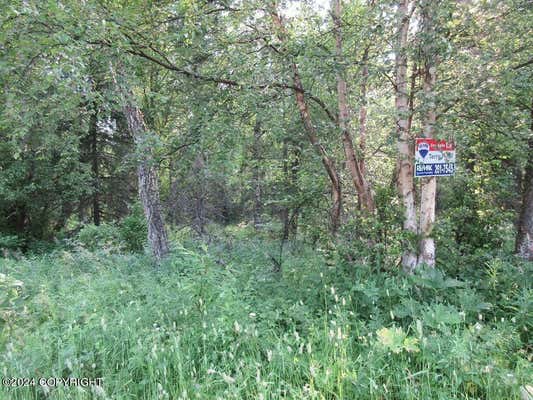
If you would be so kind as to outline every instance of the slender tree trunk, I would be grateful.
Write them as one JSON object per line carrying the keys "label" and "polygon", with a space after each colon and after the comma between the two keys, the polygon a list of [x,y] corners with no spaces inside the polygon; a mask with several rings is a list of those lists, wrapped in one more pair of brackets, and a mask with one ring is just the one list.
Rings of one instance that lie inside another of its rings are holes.
{"label": "slender tree trunk", "polygon": [[100,182],[99,169],[98,128],[97,124],[98,120],[96,106],[90,119],[90,136],[91,168],[93,183],[92,209],[93,221],[94,225],[99,226],[101,221],[100,196]]}
{"label": "slender tree trunk", "polygon": [[336,235],[338,230],[340,226],[342,206],[342,202],[341,185],[340,181],[337,177],[337,179],[334,183],[332,180],[332,190],[331,194],[332,198],[332,206],[330,216],[330,229],[333,235]]}
{"label": "slender tree trunk", "polygon": [[[436,39],[436,34],[433,5],[429,0],[422,3],[422,17],[425,36],[423,51],[425,60],[424,71],[424,97],[427,109],[423,127],[423,131],[424,137],[433,138],[435,133],[436,113],[436,103],[435,88],[437,76],[437,70],[439,57],[434,42]],[[435,220],[436,195],[437,185],[437,177],[430,177],[428,178],[422,178],[421,188],[419,233],[420,237],[418,265],[424,264],[434,268],[435,265],[435,244],[434,240],[431,236]]]}
{"label": "slender tree trunk", "polygon": [[341,4],[341,0],[332,0],[332,13],[335,29],[336,44],[337,68],[337,89],[339,116],[339,126],[342,132],[342,139],[346,160],[352,179],[355,188],[359,196],[361,208],[368,212],[373,212],[375,208],[373,196],[369,184],[361,170],[362,165],[364,170],[364,161],[362,157],[358,157],[355,151],[349,125],[350,119],[347,97],[347,86],[342,65],[344,59],[342,49],[342,26],[341,17],[342,11]]}
{"label": "slender tree trunk", "polygon": [[[162,213],[159,192],[159,186],[157,169],[150,151],[143,151],[138,170],[138,178],[139,194],[143,207],[148,226],[148,240],[154,257],[158,262],[168,254],[169,248],[167,236]],[[124,108],[124,112],[127,120],[128,128],[139,147],[143,146],[146,137],[147,129],[142,112],[128,100]]]}
{"label": "slender tree trunk", "polygon": [[[409,123],[408,116],[409,115],[407,85],[407,39],[409,24],[408,6],[409,0],[398,0],[398,41],[395,55],[396,95],[395,104],[397,116],[396,123],[396,127],[398,139],[398,187],[402,203],[404,207],[404,219],[403,228],[405,232],[412,236],[416,236],[417,230],[414,189],[412,142],[408,127]],[[405,271],[410,272],[416,267],[417,261],[417,257],[416,253],[409,245],[404,251],[402,258],[402,265]]]}
{"label": "slender tree trunk", "polygon": [[[297,192],[298,172],[300,165],[300,161],[301,153],[299,147],[295,147],[293,150],[293,154],[294,158],[291,164],[290,179],[290,183],[292,193]],[[289,232],[294,238],[297,234],[298,226],[298,219],[300,210],[300,206],[296,205],[292,210],[291,215],[289,221]]]}
{"label": "slender tree trunk", "polygon": [[366,148],[367,126],[367,87],[369,74],[368,69],[368,63],[369,45],[365,49],[362,60],[361,81],[360,88],[361,102],[359,112],[359,147],[361,155],[359,163],[359,168],[363,176],[366,176],[366,165],[364,157]]}
{"label": "slender tree trunk", "polygon": [[[332,206],[330,213],[330,230],[335,236],[340,225],[340,220],[342,205],[341,186],[341,182],[333,160],[327,153],[324,147],[319,140],[317,134],[315,127],[312,122],[309,109],[304,94],[304,89],[301,80],[298,67],[294,61],[290,61],[293,76],[294,92],[297,104],[300,114],[308,139],[316,151],[320,156],[331,183]],[[274,25],[277,29],[277,34],[280,41],[286,44],[286,31],[281,18],[276,10],[271,14]]]}
{"label": "slender tree trunk", "polygon": [[[523,195],[520,216],[518,222],[518,227],[516,241],[516,251],[520,257],[533,262],[533,136],[529,137],[528,144],[528,158],[525,171]],[[531,110],[531,134],[533,135],[533,103],[532,101]]]}
{"label": "slender tree trunk", "polygon": [[199,235],[203,236],[205,233],[206,218],[205,201],[205,187],[206,183],[205,174],[205,160],[202,153],[198,153],[194,162],[192,169],[192,173],[195,186],[193,190],[194,202],[194,225]]}
{"label": "slender tree trunk", "polygon": [[[280,214],[283,227],[282,240],[286,241],[289,237],[290,231],[290,218],[289,214],[290,210],[289,204],[284,204],[281,210]],[[289,175],[289,163],[288,159],[289,155],[288,148],[288,140],[284,138],[283,145],[282,155],[283,159],[283,173],[285,180],[286,190],[290,192]]]}
{"label": "slender tree trunk", "polygon": [[[298,172],[300,161],[300,151],[298,147],[291,148],[289,152],[289,147],[290,141],[286,138],[283,142],[283,170],[286,192],[292,195],[296,192],[297,188]],[[281,211],[281,218],[283,225],[283,237],[286,241],[291,236],[295,237],[297,234],[299,210],[300,205],[295,205],[293,201],[292,204],[285,204]],[[289,159],[291,151],[293,157],[291,162]]]}
{"label": "slender tree trunk", "polygon": [[260,121],[257,118],[254,128],[253,157],[253,180],[254,192],[253,215],[253,223],[256,230],[260,229],[261,223],[262,201],[261,165],[261,146],[260,142],[262,133]]}
{"label": "slender tree trunk", "polygon": [[[427,178],[422,178],[421,188],[420,209],[420,234],[421,238],[420,243],[418,264],[425,264],[432,267],[435,265],[435,245],[434,240],[431,236],[432,231],[435,220],[435,208],[437,181],[437,177],[429,177]],[[424,125],[424,137],[430,138],[434,138],[434,126],[436,121],[436,117],[433,91],[436,80],[436,66],[432,62],[427,63],[424,78],[424,91],[426,100],[430,103],[429,107]]]}
{"label": "slender tree trunk", "polygon": [[409,92],[408,107],[409,111],[408,120],[408,126],[407,124],[408,133],[411,137],[412,120],[413,122],[415,103],[415,96],[417,88],[416,81],[419,73],[418,66],[416,62],[414,62],[413,71],[411,75],[411,79]]}

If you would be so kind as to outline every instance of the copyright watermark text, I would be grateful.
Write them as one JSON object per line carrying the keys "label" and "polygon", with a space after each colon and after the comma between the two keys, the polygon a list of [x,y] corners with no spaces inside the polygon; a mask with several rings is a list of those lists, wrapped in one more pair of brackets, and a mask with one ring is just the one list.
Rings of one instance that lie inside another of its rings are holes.
{"label": "copyright watermark text", "polygon": [[49,388],[61,386],[74,387],[79,386],[79,387],[102,386],[103,382],[103,378],[81,378],[69,377],[65,378],[61,377],[32,377],[28,378],[16,377],[1,377],[1,385],[4,387],[31,387],[38,386],[49,387]]}

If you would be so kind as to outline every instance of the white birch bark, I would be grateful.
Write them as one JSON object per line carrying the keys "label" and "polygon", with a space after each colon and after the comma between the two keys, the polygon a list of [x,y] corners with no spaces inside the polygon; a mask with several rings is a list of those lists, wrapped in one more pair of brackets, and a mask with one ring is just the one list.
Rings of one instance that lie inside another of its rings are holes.
{"label": "white birch bark", "polygon": [[[520,217],[519,217],[516,242],[516,250],[519,256],[529,261],[533,261],[533,136],[531,136],[528,141],[528,147],[529,153],[525,171],[524,182],[523,196]],[[533,102],[531,108],[531,135],[533,135]]]}
{"label": "white birch bark", "polygon": [[[398,0],[398,31],[397,46],[395,54],[395,79],[396,93],[395,104],[397,116],[396,121],[396,130],[398,138],[397,146],[398,150],[398,188],[402,203],[404,207],[404,219],[403,228],[405,232],[412,236],[417,235],[417,226],[414,191],[413,162],[412,140],[409,130],[407,80],[407,40],[409,25],[408,0]],[[417,262],[417,256],[415,250],[408,246],[404,251],[402,258],[402,266],[406,272],[412,272],[416,266]]]}
{"label": "white birch bark", "polygon": [[[437,181],[437,177],[430,177],[426,178],[422,178],[421,188],[420,209],[420,234],[421,238],[419,248],[420,252],[418,261],[418,265],[425,264],[432,267],[435,265],[435,245],[434,240],[431,235],[435,220],[435,208]],[[436,67],[432,65],[426,68],[426,72],[424,80],[424,91],[426,99],[429,103],[429,107],[424,125],[424,136],[430,138],[434,138],[434,125],[436,121],[435,107],[433,90],[436,79]]]}
{"label": "white birch bark", "polygon": [[[423,127],[423,133],[425,138],[434,138],[436,118],[436,100],[434,91],[437,77],[437,62],[438,58],[434,44],[435,34],[433,17],[430,2],[425,2],[422,14],[423,20],[423,24],[426,35],[424,47],[425,65],[423,90],[427,109]],[[419,236],[420,234],[418,265],[427,265],[431,267],[435,267],[435,244],[434,240],[431,236],[435,220],[435,209],[437,182],[437,177],[430,177],[426,178],[422,178],[421,187]]]}

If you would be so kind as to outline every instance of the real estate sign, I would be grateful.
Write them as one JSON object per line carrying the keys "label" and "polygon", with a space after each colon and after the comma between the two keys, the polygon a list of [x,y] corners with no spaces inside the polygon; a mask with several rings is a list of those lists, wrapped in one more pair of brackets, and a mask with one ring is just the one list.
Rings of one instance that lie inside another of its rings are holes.
{"label": "real estate sign", "polygon": [[415,149],[415,166],[414,171],[415,177],[446,176],[452,176],[455,172],[455,145],[447,141],[427,138],[416,138]]}

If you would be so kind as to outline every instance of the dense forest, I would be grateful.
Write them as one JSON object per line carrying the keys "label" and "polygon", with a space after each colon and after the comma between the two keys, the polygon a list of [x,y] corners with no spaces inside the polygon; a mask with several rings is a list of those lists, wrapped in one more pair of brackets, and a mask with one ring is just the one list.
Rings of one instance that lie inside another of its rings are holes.
{"label": "dense forest", "polygon": [[[1,399],[533,399],[533,20],[533,2],[527,0],[0,0],[0,363]],[[449,162],[425,169],[426,153]]]}

